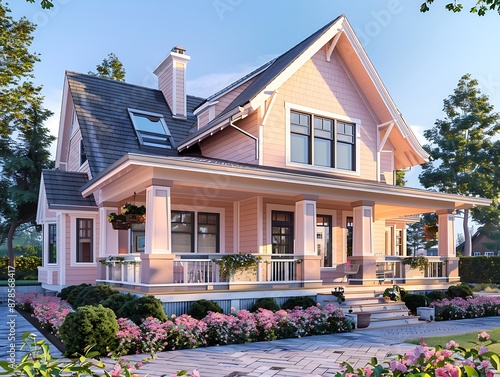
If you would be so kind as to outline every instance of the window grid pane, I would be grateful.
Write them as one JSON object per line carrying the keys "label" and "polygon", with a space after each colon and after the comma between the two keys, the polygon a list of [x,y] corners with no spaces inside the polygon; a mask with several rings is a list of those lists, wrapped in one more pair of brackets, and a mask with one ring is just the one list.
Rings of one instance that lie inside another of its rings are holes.
{"label": "window grid pane", "polygon": [[219,232],[220,226],[219,222],[220,218],[219,214],[215,213],[198,213],[198,253],[216,253],[220,252],[219,245]]}
{"label": "window grid pane", "polygon": [[76,219],[77,227],[77,249],[76,262],[83,263],[93,263],[93,219]]}
{"label": "window grid pane", "polygon": [[57,262],[57,241],[56,224],[49,224],[48,227],[48,242],[47,246],[48,258],[48,263],[53,264]]}
{"label": "window grid pane", "polygon": [[194,226],[193,222],[194,216],[194,212],[171,211],[171,223],[172,243],[173,251],[181,253],[183,252],[190,253],[194,252],[194,231],[193,233]]}
{"label": "window grid pane", "polygon": [[272,254],[293,254],[294,252],[293,248],[294,232],[293,234],[294,225],[293,212],[273,211],[272,214]]}

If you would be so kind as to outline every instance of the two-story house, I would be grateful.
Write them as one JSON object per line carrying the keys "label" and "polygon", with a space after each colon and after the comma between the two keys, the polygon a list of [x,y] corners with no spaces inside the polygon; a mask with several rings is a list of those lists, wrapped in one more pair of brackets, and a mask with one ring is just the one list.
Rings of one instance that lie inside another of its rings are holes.
{"label": "two-story house", "polygon": [[[351,284],[378,285],[382,277],[401,284],[410,281],[451,282],[459,280],[454,240],[454,210],[489,204],[487,199],[438,193],[395,185],[394,171],[425,163],[428,157],[394,103],[345,16],[340,16],[278,57],[206,99],[186,94],[186,71],[190,58],[184,49],[176,46],[154,72],[158,77],[158,90],[66,71],[55,170],[43,171],[37,222],[43,226],[44,252],[38,279],[45,288],[54,290],[83,282],[103,282],[141,293],[158,293],[260,289],[269,291],[297,287],[315,287],[349,278]],[[430,268],[416,277],[400,263],[406,249],[405,226],[420,213],[435,212],[439,215],[438,256],[430,258]],[[256,273],[249,277],[236,276],[230,283],[221,279],[213,259],[233,253],[253,253],[263,258]],[[146,207],[146,222],[128,222],[118,231],[107,220],[110,213],[118,213],[126,202]]]}

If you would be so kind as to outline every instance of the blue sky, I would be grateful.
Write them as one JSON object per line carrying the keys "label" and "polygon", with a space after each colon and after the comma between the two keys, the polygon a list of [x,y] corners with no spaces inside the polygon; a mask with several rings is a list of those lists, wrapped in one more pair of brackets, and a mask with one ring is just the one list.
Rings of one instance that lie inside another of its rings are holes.
{"label": "blue sky", "polygon": [[[445,11],[442,1],[436,3],[430,12],[423,14],[418,11],[421,1],[391,0],[184,0],[133,0],[54,0],[55,8],[45,11],[37,4],[31,4],[21,0],[13,0],[10,6],[16,19],[23,15],[38,25],[32,50],[41,54],[42,61],[35,66],[36,83],[43,84],[46,106],[56,114],[47,124],[56,135],[60,108],[64,71],[68,70],[85,73],[95,68],[109,52],[114,52],[124,64],[126,71],[126,81],[135,84],[156,87],[156,79],[152,72],[174,45],[183,45],[191,59],[187,66],[188,94],[204,96],[211,94],[246,73],[287,50],[342,13],[347,16],[382,79],[400,110],[419,138],[423,143],[422,131],[432,127],[435,120],[443,117],[442,102],[453,90],[462,74],[470,73],[479,81],[482,91],[490,97],[490,101],[500,111],[500,42],[500,16],[495,13],[482,17],[466,12],[455,14]],[[409,173],[409,185],[418,187],[418,168]]]}

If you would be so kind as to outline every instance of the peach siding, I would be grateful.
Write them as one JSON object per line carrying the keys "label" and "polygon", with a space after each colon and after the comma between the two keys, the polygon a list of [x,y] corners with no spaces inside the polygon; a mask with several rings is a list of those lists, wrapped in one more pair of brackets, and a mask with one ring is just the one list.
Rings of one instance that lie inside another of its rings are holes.
{"label": "peach siding", "polygon": [[82,137],[79,128],[72,137],[70,141],[70,145],[69,152],[67,168],[68,171],[78,171],[80,167],[80,144]]}
{"label": "peach siding", "polygon": [[216,99],[218,102],[215,107],[215,116],[218,116],[234,99],[256,79],[254,77],[231,91]]}
{"label": "peach siding", "polygon": [[384,151],[380,153],[380,169],[381,175],[385,176],[385,182],[388,184],[393,184],[393,180],[392,175],[393,171],[392,166],[392,152],[388,152]]}
{"label": "peach siding", "polygon": [[324,51],[320,50],[307,62],[286,82],[280,87],[277,99],[273,106],[264,130],[264,165],[281,167],[285,166],[286,152],[286,115],[285,102],[291,103],[335,114],[344,115],[361,120],[360,137],[360,177],[365,179],[376,180],[376,122],[365,105],[362,98],[351,81],[349,74],[345,71],[340,60],[340,56],[336,53],[332,54],[330,63],[326,61]]}
{"label": "peach siding", "polygon": [[[256,143],[253,139],[231,127],[226,127],[225,129],[211,137],[204,140],[200,143],[202,151],[204,157],[215,158],[246,163],[250,163],[255,164],[259,162],[255,159]],[[236,124],[238,127],[257,137],[259,132],[258,119],[258,113],[254,112],[248,117],[243,119]]]}
{"label": "peach siding", "polygon": [[[65,226],[67,231],[66,234],[64,249],[66,252],[66,259],[65,263],[66,271],[66,281],[61,283],[64,285],[72,285],[79,284],[82,282],[93,282],[97,277],[97,266],[71,266],[71,242],[77,242],[71,239],[70,233],[74,233],[74,229],[71,229],[71,225],[70,216],[66,215],[64,218]],[[94,219],[94,260],[97,264],[98,247],[99,243],[99,231],[98,233],[99,226],[98,221]],[[77,217],[85,218],[84,214],[74,216]]]}
{"label": "peach siding", "polygon": [[48,282],[48,271],[45,269],[39,269],[38,272],[38,280],[40,283],[44,283],[47,284]]}
{"label": "peach siding", "polygon": [[382,254],[382,256],[385,252],[385,220],[377,220],[373,222],[373,251],[374,255]]}
{"label": "peach siding", "polygon": [[208,107],[206,110],[201,113],[197,116],[198,130],[208,124],[209,120],[209,113],[210,109]]}
{"label": "peach siding", "polygon": [[240,252],[244,253],[251,252],[255,253],[258,252],[257,237],[257,231],[258,221],[257,216],[258,212],[257,207],[259,202],[257,198],[253,198],[248,200],[242,201],[240,203],[240,243],[239,248]]}
{"label": "peach siding", "polygon": [[173,95],[172,91],[173,85],[173,77],[171,72],[172,68],[173,67],[168,67],[163,73],[163,74],[158,77],[158,86],[159,88],[162,92],[168,104],[172,111],[173,111],[172,107],[173,101]]}
{"label": "peach siding", "polygon": [[185,88],[184,84],[185,76],[185,68],[184,64],[180,63],[176,63],[176,100],[177,114],[185,114],[184,102],[185,104]]}

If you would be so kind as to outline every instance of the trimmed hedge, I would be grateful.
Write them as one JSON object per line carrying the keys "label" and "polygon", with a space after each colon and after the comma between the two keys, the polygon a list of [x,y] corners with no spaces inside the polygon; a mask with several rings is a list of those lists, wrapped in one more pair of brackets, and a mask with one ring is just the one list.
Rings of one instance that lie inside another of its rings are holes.
{"label": "trimmed hedge", "polygon": [[116,315],[120,318],[127,318],[139,326],[143,319],[150,317],[158,318],[162,323],[168,320],[167,316],[163,308],[161,300],[151,295],[142,296],[126,302],[118,311]]}
{"label": "trimmed hedge", "polygon": [[[42,260],[40,257],[32,256],[26,257],[15,257],[15,263],[16,267],[15,272],[15,276],[16,280],[38,280],[38,267],[42,265]],[[8,277],[8,273],[9,257],[0,257],[0,280],[7,280],[9,276]]]}
{"label": "trimmed hedge", "polygon": [[60,328],[60,334],[65,346],[66,356],[73,356],[75,353],[84,354],[86,346],[93,345],[92,351],[97,351],[102,356],[106,356],[110,351],[115,349],[118,343],[116,335],[119,329],[115,314],[112,310],[99,305],[100,306],[82,306],[75,311],[68,314]]}
{"label": "trimmed hedge", "polygon": [[476,256],[474,257],[460,257],[459,264],[459,274],[462,282],[467,283],[489,283],[500,284],[500,256]]}
{"label": "trimmed hedge", "polygon": [[100,284],[100,285],[88,287],[88,288],[80,293],[76,299],[73,305],[73,309],[77,309],[79,307],[89,305],[97,305],[112,295],[117,293],[113,287],[108,285]]}
{"label": "trimmed hedge", "polygon": [[223,310],[215,301],[202,299],[193,303],[190,308],[188,312],[189,315],[194,318],[200,320],[204,318],[208,315],[208,312],[219,313],[223,313]]}
{"label": "trimmed hedge", "polygon": [[308,296],[295,296],[297,297],[292,297],[287,300],[283,304],[281,308],[285,310],[292,310],[296,307],[300,307],[304,310],[317,304],[315,300]]}
{"label": "trimmed hedge", "polygon": [[270,310],[274,312],[280,310],[280,306],[279,306],[274,298],[268,297],[269,298],[263,297],[265,298],[260,298],[256,300],[256,301],[253,305],[250,310],[250,312],[255,312],[259,310],[257,309],[265,309]]}

